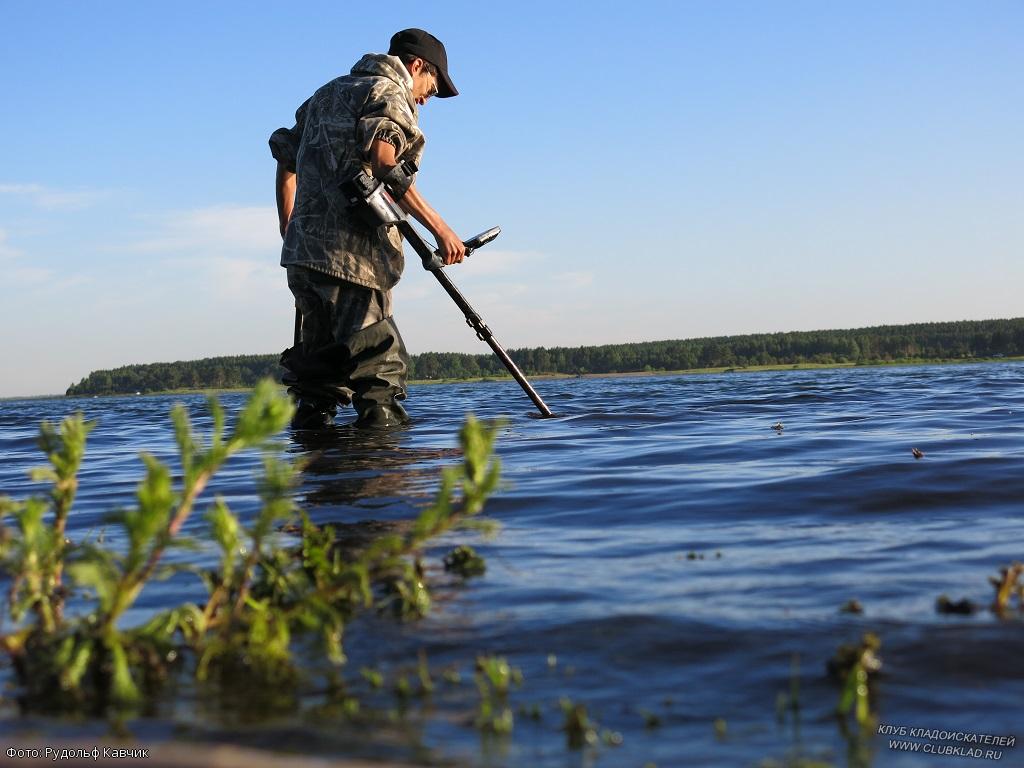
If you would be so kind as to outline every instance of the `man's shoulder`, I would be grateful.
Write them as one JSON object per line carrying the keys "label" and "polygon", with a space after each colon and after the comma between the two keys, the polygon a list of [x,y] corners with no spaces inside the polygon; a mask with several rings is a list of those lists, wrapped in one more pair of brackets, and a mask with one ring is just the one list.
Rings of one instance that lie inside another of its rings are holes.
{"label": "man's shoulder", "polygon": [[337,77],[329,81],[316,90],[314,94],[314,99],[328,95],[334,94],[340,91],[359,89],[369,89],[373,85],[366,82],[367,78],[349,74]]}
{"label": "man's shoulder", "polygon": [[314,94],[312,100],[316,102],[327,100],[335,101],[342,93],[347,96],[349,101],[377,102],[384,101],[407,105],[408,97],[402,87],[390,78],[380,75],[359,73],[339,76],[321,86]]}
{"label": "man's shoulder", "polygon": [[406,90],[392,79],[384,76],[374,75],[368,75],[364,78],[366,81],[365,86],[371,99],[375,100],[390,101],[403,104],[408,105],[409,98]]}

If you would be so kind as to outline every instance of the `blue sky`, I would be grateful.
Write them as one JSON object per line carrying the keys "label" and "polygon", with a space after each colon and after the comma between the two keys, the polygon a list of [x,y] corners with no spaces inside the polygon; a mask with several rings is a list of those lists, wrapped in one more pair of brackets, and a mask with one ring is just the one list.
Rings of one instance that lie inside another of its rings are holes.
{"label": "blue sky", "polygon": [[[1018,2],[730,2],[532,3],[390,2],[383,14],[349,3],[180,3],[96,2],[5,2],[0,180],[0,396],[58,393],[96,368],[227,354],[277,353],[291,342],[292,304],[280,266],[269,137],[314,89],[347,70],[364,52],[385,50],[391,33],[408,25],[429,29],[445,42],[459,98],[429,102],[419,118],[428,139],[419,185],[429,200],[466,237],[498,223],[504,234],[452,275],[506,347],[570,345],[1024,315],[1024,177],[1022,75],[1024,71],[1024,4]],[[411,350],[485,351],[435,282],[411,260],[395,293],[396,318]]]}

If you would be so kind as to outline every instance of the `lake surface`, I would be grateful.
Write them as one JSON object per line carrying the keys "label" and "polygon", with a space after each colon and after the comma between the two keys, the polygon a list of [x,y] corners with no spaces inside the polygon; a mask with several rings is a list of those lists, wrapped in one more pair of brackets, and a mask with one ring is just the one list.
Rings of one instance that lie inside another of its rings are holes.
{"label": "lake surface", "polygon": [[[378,667],[388,680],[422,648],[433,667],[459,666],[462,686],[440,686],[428,704],[413,700],[391,725],[353,730],[319,707],[315,680],[298,715],[258,718],[182,698],[124,726],[139,739],[228,739],[328,756],[350,755],[502,766],[758,765],[803,756],[838,766],[967,766],[992,761],[891,749],[886,736],[845,734],[833,715],[840,689],[825,670],[837,647],[874,630],[882,640],[877,712],[883,725],[1024,737],[1024,620],[995,618],[989,577],[1024,555],[1024,366],[997,364],[555,380],[535,383],[558,418],[541,421],[514,382],[413,387],[408,405],[415,427],[378,435],[342,429],[325,436],[284,434],[288,454],[312,458],[296,497],[316,522],[393,521],[411,517],[434,496],[441,468],[459,461],[457,432],[466,412],[509,419],[498,440],[504,484],[485,512],[503,527],[489,542],[469,533],[450,534],[428,553],[433,564],[455,543],[472,543],[487,560],[487,575],[459,585],[434,568],[435,606],[428,619],[410,625],[368,615],[348,630],[349,676],[359,691],[361,665]],[[186,401],[200,430],[208,427],[203,396],[0,402],[0,490],[18,498],[31,489],[24,472],[42,459],[33,442],[38,423],[80,409],[100,422],[89,440],[70,536],[99,529],[106,509],[131,503],[143,449],[170,460],[175,454],[167,413],[174,401]],[[538,706],[539,720],[518,713],[511,738],[483,738],[469,723],[477,699],[471,668],[478,652],[501,653],[523,671],[524,683],[511,697],[514,708]],[[584,703],[599,726],[621,734],[622,744],[577,752],[567,748],[558,699]],[[259,459],[251,454],[234,459],[211,486],[243,517],[257,509],[253,476]],[[104,733],[104,724],[22,718],[8,703],[0,727],[8,741],[23,733],[76,735]],[[204,595],[197,582],[177,578],[144,593],[132,621],[159,607]],[[939,616],[934,603],[941,593],[984,606],[975,616]],[[778,716],[777,699],[799,680],[799,712]],[[1024,745],[1002,749],[1001,765],[1024,765]],[[194,515],[185,532],[202,538],[206,525]],[[853,597],[863,605],[863,615],[839,611]],[[389,693],[367,693],[384,708],[395,706]],[[221,398],[232,413],[244,402],[241,394]]]}

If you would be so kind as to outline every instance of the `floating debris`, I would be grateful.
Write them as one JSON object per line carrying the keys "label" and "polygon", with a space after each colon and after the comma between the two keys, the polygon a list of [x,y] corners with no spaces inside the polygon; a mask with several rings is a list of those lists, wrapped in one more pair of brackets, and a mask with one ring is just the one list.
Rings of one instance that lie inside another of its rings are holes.
{"label": "floating debris", "polygon": [[917,448],[913,447],[911,451],[915,459],[919,459],[923,458],[925,454]]}
{"label": "floating debris", "polygon": [[644,718],[644,727],[647,729],[654,729],[660,727],[662,723],[661,718],[655,713],[646,709],[640,709],[639,714]]}
{"label": "floating debris", "polygon": [[947,595],[943,594],[937,598],[935,607],[937,612],[941,614],[952,615],[971,615],[979,610],[979,606],[966,598],[956,601],[951,600]]}
{"label": "floating debris", "polygon": [[782,422],[777,422],[776,424],[772,425],[771,429],[775,430],[777,433],[781,433],[784,429],[784,426]]}
{"label": "floating debris", "polygon": [[855,614],[863,614],[864,610],[862,604],[856,599],[850,599],[843,604],[840,608],[840,611],[844,613]]}
{"label": "floating debris", "polygon": [[543,718],[541,707],[537,702],[529,705],[521,704],[519,708],[519,714],[536,722],[538,722]]}

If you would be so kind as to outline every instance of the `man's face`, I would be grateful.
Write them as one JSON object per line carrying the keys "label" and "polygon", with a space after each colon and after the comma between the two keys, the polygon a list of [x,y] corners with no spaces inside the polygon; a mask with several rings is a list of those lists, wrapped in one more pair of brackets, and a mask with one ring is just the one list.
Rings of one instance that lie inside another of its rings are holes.
{"label": "man's face", "polygon": [[438,82],[437,75],[427,73],[424,63],[421,59],[415,59],[410,68],[410,73],[413,78],[413,95],[414,99],[418,105],[423,106],[429,98],[435,95],[438,91]]}

